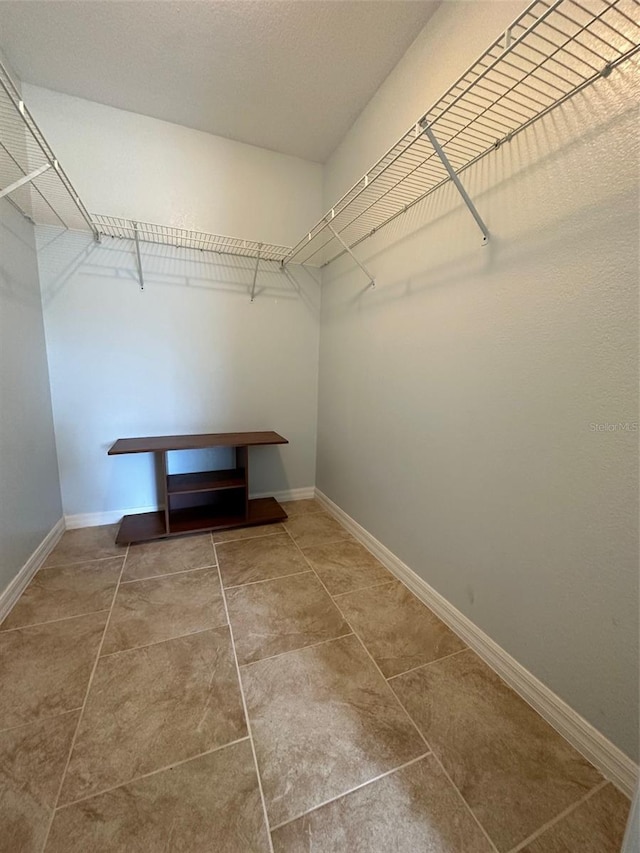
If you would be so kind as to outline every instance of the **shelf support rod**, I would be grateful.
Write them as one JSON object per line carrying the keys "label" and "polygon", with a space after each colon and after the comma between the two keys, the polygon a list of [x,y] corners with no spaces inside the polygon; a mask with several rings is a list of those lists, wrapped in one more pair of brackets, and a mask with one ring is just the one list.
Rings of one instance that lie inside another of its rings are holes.
{"label": "shelf support rod", "polygon": [[46,164],[17,180],[3,189],[0,189],[0,199],[8,195],[22,186],[33,181],[36,178],[52,167],[52,163],[46,163]]}
{"label": "shelf support rod", "polygon": [[253,304],[255,296],[255,291],[258,269],[260,260],[261,252],[263,244],[261,242],[258,246],[256,261],[253,278],[250,300]]}
{"label": "shelf support rod", "polygon": [[141,290],[144,290],[144,280],[139,241],[138,226],[136,222],[133,223],[134,233],[136,254],[136,258],[140,287]]}
{"label": "shelf support rod", "polygon": [[347,244],[329,222],[327,220],[327,226],[334,236],[339,242],[367,277],[369,279],[371,288],[375,288],[375,281],[367,269],[358,259]]}
{"label": "shelf support rod", "polygon": [[440,145],[428,123],[424,119],[420,123],[431,144],[446,170],[463,200],[477,224],[483,236],[482,244],[487,245],[489,238],[489,233],[488,229],[463,185],[444,151]]}

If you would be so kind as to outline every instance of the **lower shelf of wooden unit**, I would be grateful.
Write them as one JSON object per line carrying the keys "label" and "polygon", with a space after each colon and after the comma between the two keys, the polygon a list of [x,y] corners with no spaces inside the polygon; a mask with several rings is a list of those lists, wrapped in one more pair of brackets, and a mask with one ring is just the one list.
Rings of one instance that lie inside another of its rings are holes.
{"label": "lower shelf of wooden unit", "polygon": [[266,524],[284,521],[287,517],[286,512],[274,498],[249,499],[248,517],[212,512],[211,508],[204,506],[178,510],[171,513],[170,531],[166,531],[164,511],[160,511],[124,516],[120,525],[116,539],[116,544],[126,544],[196,532]]}

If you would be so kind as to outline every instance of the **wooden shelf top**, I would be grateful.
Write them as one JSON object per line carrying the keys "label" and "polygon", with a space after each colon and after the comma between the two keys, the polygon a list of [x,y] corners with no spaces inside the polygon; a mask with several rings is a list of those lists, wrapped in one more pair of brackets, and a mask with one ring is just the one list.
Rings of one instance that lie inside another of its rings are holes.
{"label": "wooden shelf top", "polygon": [[225,433],[190,435],[174,435],[118,439],[108,451],[108,455],[151,452],[163,452],[175,450],[181,450],[200,449],[223,446],[238,447],[264,445],[287,444],[288,440],[273,431],[257,432]]}

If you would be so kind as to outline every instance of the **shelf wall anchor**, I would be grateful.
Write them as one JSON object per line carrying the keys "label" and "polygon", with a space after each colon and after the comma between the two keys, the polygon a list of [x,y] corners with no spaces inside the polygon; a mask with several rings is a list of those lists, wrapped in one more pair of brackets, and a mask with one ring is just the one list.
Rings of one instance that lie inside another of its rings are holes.
{"label": "shelf wall anchor", "polygon": [[138,226],[135,222],[133,224],[136,254],[136,258],[140,287],[141,290],[144,290],[144,280],[139,241]]}
{"label": "shelf wall anchor", "polygon": [[26,175],[4,188],[0,190],[0,199],[8,195],[22,186],[33,181],[36,178],[52,167],[52,163],[47,163],[27,175]]}
{"label": "shelf wall anchor", "polygon": [[250,301],[253,303],[255,298],[255,292],[257,276],[259,265],[261,252],[263,244],[261,243],[258,245],[256,261],[253,278]]}
{"label": "shelf wall anchor", "polygon": [[358,259],[354,254],[351,249],[329,222],[327,220],[327,226],[334,236],[364,273],[370,281],[370,286],[375,289],[375,281],[367,269]]}
{"label": "shelf wall anchor", "polygon": [[482,244],[487,245],[489,238],[489,232],[484,222],[450,162],[435,136],[431,128],[424,119],[421,124],[425,133],[463,200],[477,224],[483,236]]}

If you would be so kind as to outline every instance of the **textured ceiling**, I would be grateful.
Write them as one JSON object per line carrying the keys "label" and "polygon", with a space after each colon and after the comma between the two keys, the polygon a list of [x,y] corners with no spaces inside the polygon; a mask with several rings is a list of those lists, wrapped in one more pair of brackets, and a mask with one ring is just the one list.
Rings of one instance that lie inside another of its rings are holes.
{"label": "textured ceiling", "polygon": [[439,0],[348,0],[211,0],[207,2],[151,0],[63,0],[1,0],[0,5],[0,45],[17,74],[27,82],[311,160],[324,162],[433,12]]}

